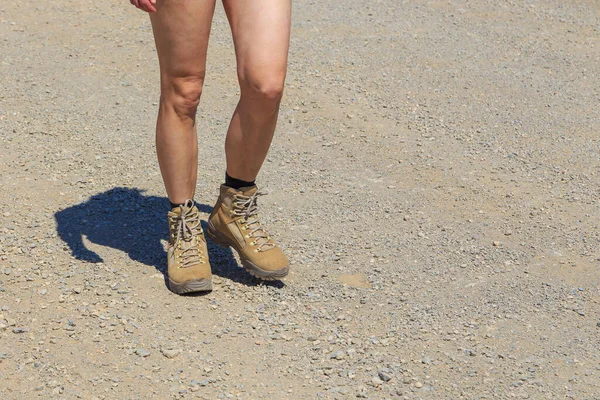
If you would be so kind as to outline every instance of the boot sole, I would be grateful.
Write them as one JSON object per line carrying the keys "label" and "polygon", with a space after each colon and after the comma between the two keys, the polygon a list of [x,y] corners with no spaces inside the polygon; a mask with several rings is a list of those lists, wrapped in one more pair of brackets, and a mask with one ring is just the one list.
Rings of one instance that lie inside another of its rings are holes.
{"label": "boot sole", "polygon": [[195,280],[179,283],[174,282],[170,278],[168,279],[169,285],[169,289],[173,292],[177,294],[184,294],[188,293],[208,291],[212,291],[212,279],[205,279]]}
{"label": "boot sole", "polygon": [[241,257],[240,252],[227,238],[215,229],[209,220],[208,227],[205,232],[206,236],[212,241],[222,247],[226,248],[230,247],[236,250],[240,256],[243,268],[254,277],[267,281],[274,280],[279,280],[289,274],[289,266],[279,270],[273,271],[267,271],[260,268],[248,260]]}

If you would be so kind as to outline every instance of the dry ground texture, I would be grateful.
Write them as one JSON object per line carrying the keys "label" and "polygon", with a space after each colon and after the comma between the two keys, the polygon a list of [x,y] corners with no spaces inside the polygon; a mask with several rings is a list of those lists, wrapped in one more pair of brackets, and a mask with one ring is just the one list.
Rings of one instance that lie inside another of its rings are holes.
{"label": "dry ground texture", "polygon": [[[209,245],[216,278],[212,294],[186,298],[169,293],[164,282],[167,203],[155,156],[153,134],[158,95],[157,61],[148,18],[125,0],[28,2],[3,0],[0,11],[0,399],[172,399],[187,398],[216,399],[600,399],[600,206],[600,3],[595,0],[452,0],[296,1],[289,73],[276,139],[258,182],[273,192],[260,200],[265,220],[290,256],[294,269],[285,283],[264,285],[245,273],[232,253]],[[218,8],[211,38],[207,81],[198,119],[201,157],[197,199],[205,216],[210,211],[224,172],[223,136],[238,95],[232,45],[223,11]]]}

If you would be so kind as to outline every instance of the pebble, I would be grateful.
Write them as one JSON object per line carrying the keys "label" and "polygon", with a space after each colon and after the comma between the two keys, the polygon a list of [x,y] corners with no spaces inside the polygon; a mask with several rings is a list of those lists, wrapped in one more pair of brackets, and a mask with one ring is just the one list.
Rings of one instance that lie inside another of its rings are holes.
{"label": "pebble", "polygon": [[180,355],[182,353],[182,349],[161,349],[161,353],[167,358],[171,359],[176,357]]}
{"label": "pebble", "polygon": [[29,331],[29,328],[27,327],[16,327],[12,329],[12,332],[16,334],[20,334],[25,333]]}
{"label": "pebble", "polygon": [[386,369],[387,370],[380,370],[378,373],[379,378],[384,382],[389,382],[393,377],[391,371]]}
{"label": "pebble", "polygon": [[150,356],[151,352],[146,349],[142,348],[137,348],[134,353],[141,357],[146,357]]}
{"label": "pebble", "polygon": [[377,387],[384,383],[384,381],[378,377],[373,377],[371,381],[371,384],[376,387]]}

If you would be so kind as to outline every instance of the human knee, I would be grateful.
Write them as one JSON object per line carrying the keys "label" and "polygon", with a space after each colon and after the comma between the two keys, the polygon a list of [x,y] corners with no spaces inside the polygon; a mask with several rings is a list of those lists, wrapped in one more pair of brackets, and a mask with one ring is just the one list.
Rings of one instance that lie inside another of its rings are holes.
{"label": "human knee", "polygon": [[266,74],[262,76],[250,76],[246,75],[244,79],[240,79],[242,87],[242,96],[245,90],[255,99],[268,104],[278,104],[283,96],[285,75],[281,74]]}
{"label": "human knee", "polygon": [[169,79],[163,86],[162,91],[162,99],[174,110],[177,115],[194,118],[200,101],[204,80],[204,74],[191,76],[174,78]]}

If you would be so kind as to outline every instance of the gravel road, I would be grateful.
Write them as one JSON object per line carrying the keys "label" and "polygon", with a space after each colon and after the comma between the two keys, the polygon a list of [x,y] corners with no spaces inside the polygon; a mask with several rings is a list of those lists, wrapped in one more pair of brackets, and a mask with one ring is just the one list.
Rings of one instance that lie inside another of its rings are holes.
{"label": "gravel road", "polygon": [[[272,193],[261,199],[264,218],[289,255],[294,270],[283,283],[263,284],[242,271],[233,252],[209,245],[216,287],[208,295],[183,297],[169,293],[164,280],[167,203],[155,155],[153,134],[158,95],[158,66],[148,17],[124,0],[89,1],[55,0],[48,2],[0,2],[0,399],[351,399],[600,399],[600,3],[595,0],[452,0],[296,1],[289,73],[275,141],[258,181]],[[210,44],[207,78],[198,120],[201,160],[197,199],[206,218],[215,200],[224,172],[224,134],[238,95],[232,44],[222,6],[218,6]]]}

